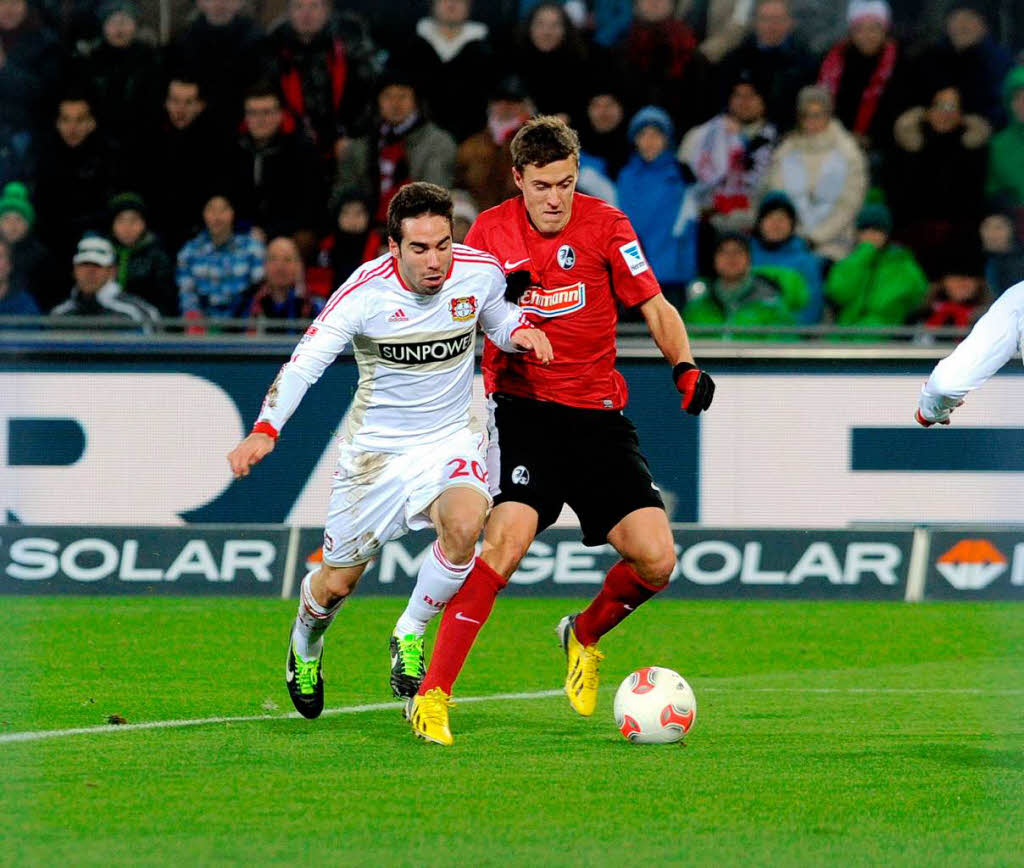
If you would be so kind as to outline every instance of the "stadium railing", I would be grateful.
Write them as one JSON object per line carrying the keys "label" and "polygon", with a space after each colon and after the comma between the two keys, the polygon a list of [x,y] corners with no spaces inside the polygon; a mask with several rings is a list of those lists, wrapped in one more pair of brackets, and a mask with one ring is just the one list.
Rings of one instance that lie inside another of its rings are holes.
{"label": "stadium railing", "polygon": [[[162,319],[154,323],[140,324],[117,317],[94,317],[0,316],[0,340],[34,343],[71,337],[79,341],[87,337],[114,336],[120,339],[134,335],[147,339],[177,338],[197,343],[213,341],[243,341],[269,338],[284,344],[293,343],[309,324],[309,320],[221,319],[200,321],[175,318]],[[920,325],[891,327],[847,327],[827,324],[796,326],[687,326],[689,335],[697,340],[749,341],[753,342],[790,341],[795,344],[853,342],[901,343],[922,346],[956,341],[966,334],[968,330],[956,328],[927,329]],[[623,322],[618,325],[618,339],[638,344],[651,341],[644,323]]]}

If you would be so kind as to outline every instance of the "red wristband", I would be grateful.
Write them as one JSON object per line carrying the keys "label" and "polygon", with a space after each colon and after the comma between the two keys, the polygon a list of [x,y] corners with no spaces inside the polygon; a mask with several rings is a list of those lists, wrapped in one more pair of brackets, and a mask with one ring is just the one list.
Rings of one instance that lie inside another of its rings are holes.
{"label": "red wristband", "polygon": [[279,432],[271,424],[265,421],[258,421],[253,427],[251,433],[261,433],[271,437],[275,441],[279,438]]}

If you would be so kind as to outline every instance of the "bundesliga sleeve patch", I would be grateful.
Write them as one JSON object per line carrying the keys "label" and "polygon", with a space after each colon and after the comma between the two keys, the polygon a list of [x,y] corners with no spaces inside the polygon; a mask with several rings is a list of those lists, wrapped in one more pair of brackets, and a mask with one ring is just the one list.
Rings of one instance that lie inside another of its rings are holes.
{"label": "bundesliga sleeve patch", "polygon": [[634,240],[619,247],[619,250],[631,274],[635,276],[648,270],[649,266],[642,252],[638,241]]}

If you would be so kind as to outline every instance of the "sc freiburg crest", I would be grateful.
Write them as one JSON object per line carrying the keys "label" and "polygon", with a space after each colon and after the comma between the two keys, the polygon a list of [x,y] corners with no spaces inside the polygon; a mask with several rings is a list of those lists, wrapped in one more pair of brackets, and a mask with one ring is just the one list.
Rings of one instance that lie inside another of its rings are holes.
{"label": "sc freiburg crest", "polygon": [[450,301],[450,310],[453,321],[468,321],[473,319],[476,313],[477,305],[476,298],[472,296],[455,298]]}

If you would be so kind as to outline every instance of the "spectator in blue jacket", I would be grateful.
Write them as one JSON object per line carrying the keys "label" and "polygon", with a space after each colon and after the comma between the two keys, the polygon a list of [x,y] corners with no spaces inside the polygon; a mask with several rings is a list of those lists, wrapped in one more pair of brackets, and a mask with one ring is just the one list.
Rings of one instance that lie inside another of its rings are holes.
{"label": "spectator in blue jacket", "polygon": [[264,280],[264,244],[253,236],[236,232],[234,207],[226,196],[217,194],[209,198],[203,210],[204,230],[184,246],[177,256],[176,282],[179,290],[181,312],[186,319],[215,318],[230,318],[244,315],[243,308],[250,288]]}
{"label": "spectator in blue jacket", "polygon": [[764,195],[758,211],[751,246],[752,265],[757,266],[774,266],[792,268],[804,277],[809,292],[809,303],[797,313],[798,324],[813,324],[821,321],[823,312],[823,260],[811,250],[804,239],[795,234],[796,212],[793,202],[784,191],[774,190]]}
{"label": "spectator in blue jacket", "polygon": [[660,107],[646,106],[634,115],[628,126],[628,136],[634,147],[634,154],[620,172],[617,182],[618,202],[636,230],[649,262],[667,298],[681,307],[684,302],[686,284],[696,276],[696,245],[697,207],[693,187],[687,184],[673,147],[674,126],[667,112]]}

